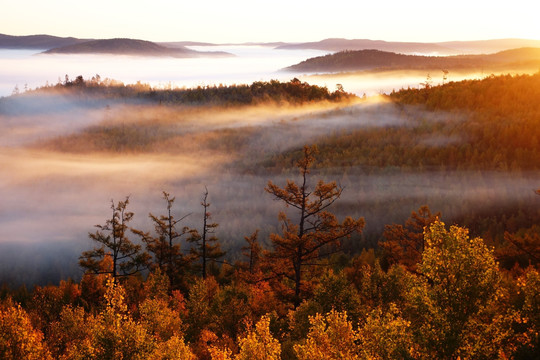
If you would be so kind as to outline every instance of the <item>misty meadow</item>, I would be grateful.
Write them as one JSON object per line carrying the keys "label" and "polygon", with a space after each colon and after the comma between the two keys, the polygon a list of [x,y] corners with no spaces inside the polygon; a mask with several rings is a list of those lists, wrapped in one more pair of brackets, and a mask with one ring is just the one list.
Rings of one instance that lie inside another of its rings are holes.
{"label": "misty meadow", "polygon": [[[341,52],[300,62],[295,66],[307,66],[305,74],[282,69],[280,79],[192,86],[121,81],[96,75],[67,75],[56,82],[16,89],[0,100],[0,325],[0,353],[7,358],[66,359],[361,359],[529,359],[539,355],[539,305],[540,135],[540,80],[538,51],[530,49],[485,56],[440,58],[360,50]],[[382,66],[367,65],[374,53]],[[235,62],[234,57],[222,56],[216,61]]]}

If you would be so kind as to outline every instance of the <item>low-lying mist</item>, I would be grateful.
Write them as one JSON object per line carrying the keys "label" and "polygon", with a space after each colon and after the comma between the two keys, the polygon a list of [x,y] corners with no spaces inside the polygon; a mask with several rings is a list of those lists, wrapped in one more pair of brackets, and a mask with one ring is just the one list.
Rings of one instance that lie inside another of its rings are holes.
{"label": "low-lying mist", "polygon": [[[201,108],[96,102],[91,106],[77,106],[59,101],[54,111],[5,112],[0,115],[0,246],[1,279],[15,284],[54,281],[70,276],[76,278],[82,274],[76,264],[79,253],[94,246],[86,234],[95,230],[94,225],[104,223],[110,214],[110,202],[130,199],[129,209],[135,213],[131,226],[147,231],[153,229],[147,214],[163,215],[166,209],[162,190],[176,197],[173,210],[176,217],[188,215],[183,225],[200,228],[202,221],[201,199],[206,185],[209,192],[210,211],[215,222],[220,223],[216,233],[231,260],[238,258],[244,236],[261,229],[260,241],[269,246],[268,233],[278,231],[277,214],[283,207],[263,190],[269,180],[283,186],[287,179],[298,179],[293,164],[281,169],[265,166],[266,161],[288,150],[300,149],[303,145],[316,143],[330,134],[339,134],[370,127],[416,127],[427,121],[447,121],[445,114],[433,114],[415,108],[399,107],[379,97],[353,104],[339,105],[330,103],[302,106],[265,106],[234,108]],[[310,182],[313,186],[320,177],[327,181],[335,180],[346,189],[332,210],[341,218],[347,215],[365,218],[367,224],[363,235],[354,239],[348,249],[357,250],[364,246],[373,246],[386,224],[404,221],[412,211],[427,203],[433,211],[441,211],[444,219],[453,219],[465,214],[503,206],[534,202],[538,173],[516,175],[500,172],[401,171],[397,169],[382,169],[368,172],[360,167],[336,168],[312,172]]]}
{"label": "low-lying mist", "polygon": [[432,86],[442,85],[451,81],[457,82],[467,79],[482,79],[487,76],[509,74],[522,74],[524,73],[533,74],[539,71],[538,64],[534,65],[526,64],[522,66],[515,63],[513,67],[506,67],[502,66],[487,68],[467,69],[451,70],[446,72],[441,69],[411,70],[380,70],[336,73],[320,74],[306,74],[298,77],[303,81],[320,86],[326,86],[330,89],[340,84],[348,91],[361,96],[365,95],[370,96],[392,92],[408,88],[421,88],[425,86],[426,81]]}
{"label": "low-lying mist", "polygon": [[81,75],[88,79],[97,74],[129,84],[134,84],[138,82],[149,83],[154,87],[163,88],[170,87],[185,87],[189,88],[208,85],[249,83],[263,79],[271,79],[290,80],[290,73],[278,73],[280,69],[311,57],[325,54],[327,52],[316,50],[278,50],[271,47],[259,46],[227,46],[211,47],[191,47],[203,51],[223,51],[237,56],[231,57],[185,58],[87,54],[63,54],[45,55],[36,50],[22,50],[0,49],[0,96],[9,96],[16,87],[22,92],[26,87],[31,88],[42,86],[47,82],[53,84],[63,81],[66,74],[72,78]]}

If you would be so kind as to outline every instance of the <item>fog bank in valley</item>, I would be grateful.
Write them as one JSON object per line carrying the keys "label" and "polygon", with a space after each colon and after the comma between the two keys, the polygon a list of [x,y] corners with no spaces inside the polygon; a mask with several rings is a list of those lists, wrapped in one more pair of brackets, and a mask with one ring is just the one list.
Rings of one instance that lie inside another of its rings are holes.
{"label": "fog bank in valley", "polygon": [[[216,233],[231,260],[238,257],[243,237],[261,229],[261,240],[268,247],[268,233],[278,231],[277,213],[284,208],[263,190],[269,180],[283,186],[287,179],[298,179],[295,169],[280,170],[265,167],[264,162],[285,151],[299,149],[306,144],[316,143],[330,134],[343,134],[363,128],[416,127],[427,121],[447,121],[447,115],[430,113],[414,108],[403,108],[376,98],[348,105],[322,104],[315,106],[291,107],[200,108],[153,106],[143,103],[116,103],[108,101],[77,105],[59,95],[56,99],[33,98],[33,104],[45,104],[32,110],[17,107],[16,103],[0,114],[0,250],[1,274],[14,283],[43,281],[82,275],[76,261],[80,252],[93,246],[87,235],[97,223],[102,225],[110,214],[110,202],[130,198],[129,210],[135,213],[131,226],[147,231],[152,229],[147,213],[162,214],[167,210],[161,197],[164,190],[176,197],[173,210],[177,218],[190,213],[183,224],[200,228],[202,220],[201,196],[207,186],[213,220],[220,224]],[[441,211],[444,219],[453,219],[461,215],[504,205],[534,202],[538,173],[515,175],[496,172],[401,171],[386,168],[375,172],[358,167],[313,171],[309,183],[314,186],[319,178],[340,183],[345,189],[341,198],[332,209],[341,218],[347,215],[366,218],[367,225],[363,236],[354,238],[350,250],[374,245],[385,224],[404,221],[412,211],[427,203],[433,211]],[[433,147],[446,139],[431,139]]]}

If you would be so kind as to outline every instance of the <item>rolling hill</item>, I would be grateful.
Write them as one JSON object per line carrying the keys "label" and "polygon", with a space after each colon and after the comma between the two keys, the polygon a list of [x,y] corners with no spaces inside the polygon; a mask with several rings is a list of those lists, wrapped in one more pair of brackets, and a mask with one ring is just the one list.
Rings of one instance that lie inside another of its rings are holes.
{"label": "rolling hill", "polygon": [[540,48],[522,48],[510,50],[488,55],[472,55],[450,56],[443,57],[439,56],[430,56],[408,55],[376,50],[345,51],[337,53],[308,59],[285,69],[290,71],[303,72],[342,72],[355,71],[378,70],[445,69],[460,69],[487,68],[506,65],[516,65],[523,66],[527,65],[540,66]]}
{"label": "rolling hill", "polygon": [[379,40],[330,38],[321,41],[281,45],[277,48],[286,50],[310,49],[337,52],[347,50],[366,50],[370,49],[407,54],[459,55],[466,54],[473,54],[490,53],[517,48],[528,47],[540,47],[540,40],[516,39],[501,39],[470,41],[456,41],[433,43],[405,42],[391,42]]}
{"label": "rolling hill", "polygon": [[406,53],[422,53],[451,54],[456,54],[453,50],[437,44],[429,43],[401,42],[389,42],[380,40],[358,39],[350,39],[332,38],[316,42],[311,42],[296,44],[288,44],[277,47],[277,49],[288,50],[298,50],[303,49],[322,50],[336,52],[347,50],[358,50],[373,49],[382,51]]}
{"label": "rolling hill", "polygon": [[42,53],[47,54],[102,54],[125,55],[148,56],[176,57],[181,58],[190,57],[213,56],[233,56],[225,52],[201,52],[178,46],[173,48],[166,47],[149,41],[130,39],[118,38],[116,39],[95,40],[51,49]]}
{"label": "rolling hill", "polygon": [[0,48],[11,49],[48,49],[66,46],[77,44],[89,41],[91,39],[79,39],[71,37],[59,37],[47,35],[11,36],[13,35],[0,34]]}

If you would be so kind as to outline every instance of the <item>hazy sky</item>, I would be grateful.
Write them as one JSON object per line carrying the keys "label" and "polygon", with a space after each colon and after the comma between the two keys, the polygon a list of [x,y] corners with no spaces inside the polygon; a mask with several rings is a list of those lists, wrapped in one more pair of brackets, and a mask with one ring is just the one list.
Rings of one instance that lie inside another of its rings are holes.
{"label": "hazy sky", "polygon": [[64,0],[0,0],[0,33],[15,35],[46,34],[84,38],[103,38],[126,37],[157,41],[194,40],[220,43],[256,41],[315,41],[330,37],[363,38],[397,41],[416,41],[423,42],[457,40],[473,40],[516,37],[534,39],[540,39],[536,0],[490,1],[462,0],[445,1],[429,0],[344,1],[300,0],[189,0],[174,1],[162,0],[84,0],[80,1]]}

